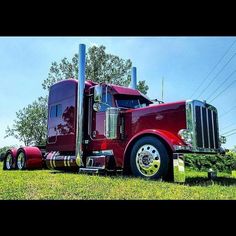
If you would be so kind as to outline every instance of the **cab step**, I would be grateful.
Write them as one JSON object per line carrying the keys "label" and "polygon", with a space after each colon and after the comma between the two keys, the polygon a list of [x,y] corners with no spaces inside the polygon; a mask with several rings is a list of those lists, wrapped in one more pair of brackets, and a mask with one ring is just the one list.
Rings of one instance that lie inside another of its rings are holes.
{"label": "cab step", "polygon": [[96,168],[80,168],[79,171],[79,173],[92,174],[99,174],[104,172],[104,169]]}

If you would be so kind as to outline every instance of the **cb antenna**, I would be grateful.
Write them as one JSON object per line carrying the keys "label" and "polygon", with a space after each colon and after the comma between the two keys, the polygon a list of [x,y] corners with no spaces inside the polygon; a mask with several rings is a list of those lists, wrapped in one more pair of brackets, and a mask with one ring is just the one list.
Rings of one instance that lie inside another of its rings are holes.
{"label": "cb antenna", "polygon": [[164,78],[162,76],[162,100],[164,103]]}

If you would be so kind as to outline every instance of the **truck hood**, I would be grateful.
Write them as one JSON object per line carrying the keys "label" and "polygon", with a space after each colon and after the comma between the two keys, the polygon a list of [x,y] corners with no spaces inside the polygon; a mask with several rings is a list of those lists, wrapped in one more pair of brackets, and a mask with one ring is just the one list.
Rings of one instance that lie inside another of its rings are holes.
{"label": "truck hood", "polygon": [[163,112],[169,112],[178,110],[178,109],[184,105],[185,107],[186,102],[184,99],[183,101],[179,101],[170,103],[160,104],[154,104],[156,105],[151,104],[148,106],[140,108],[132,109],[127,110],[123,111],[124,113],[129,114],[131,113],[133,116],[138,115],[138,116],[143,115],[141,116],[152,114],[150,113]]}

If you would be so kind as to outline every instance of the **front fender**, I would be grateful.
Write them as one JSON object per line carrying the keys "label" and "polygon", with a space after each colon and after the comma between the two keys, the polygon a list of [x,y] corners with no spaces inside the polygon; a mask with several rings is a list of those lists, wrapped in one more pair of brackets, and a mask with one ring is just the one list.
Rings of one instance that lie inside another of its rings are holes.
{"label": "front fender", "polygon": [[142,137],[149,134],[149,135],[153,135],[163,140],[168,146],[173,153],[175,150],[174,146],[176,145],[181,146],[185,146],[185,145],[181,140],[181,139],[172,133],[171,133],[167,131],[158,129],[158,130],[151,129],[147,129],[138,133],[129,140],[128,144],[127,144],[125,149],[124,156],[125,158],[126,153],[130,146],[131,145],[137,140]]}

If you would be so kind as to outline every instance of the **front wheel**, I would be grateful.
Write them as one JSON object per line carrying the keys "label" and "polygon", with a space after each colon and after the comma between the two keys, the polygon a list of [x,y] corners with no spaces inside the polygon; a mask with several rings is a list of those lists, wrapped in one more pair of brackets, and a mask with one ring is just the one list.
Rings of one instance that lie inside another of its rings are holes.
{"label": "front wheel", "polygon": [[155,137],[149,136],[140,139],[135,143],[132,149],[131,153],[130,162],[131,170],[134,175],[139,177],[143,177],[153,179],[158,179],[167,175],[168,169],[169,157],[166,148],[160,140]]}

